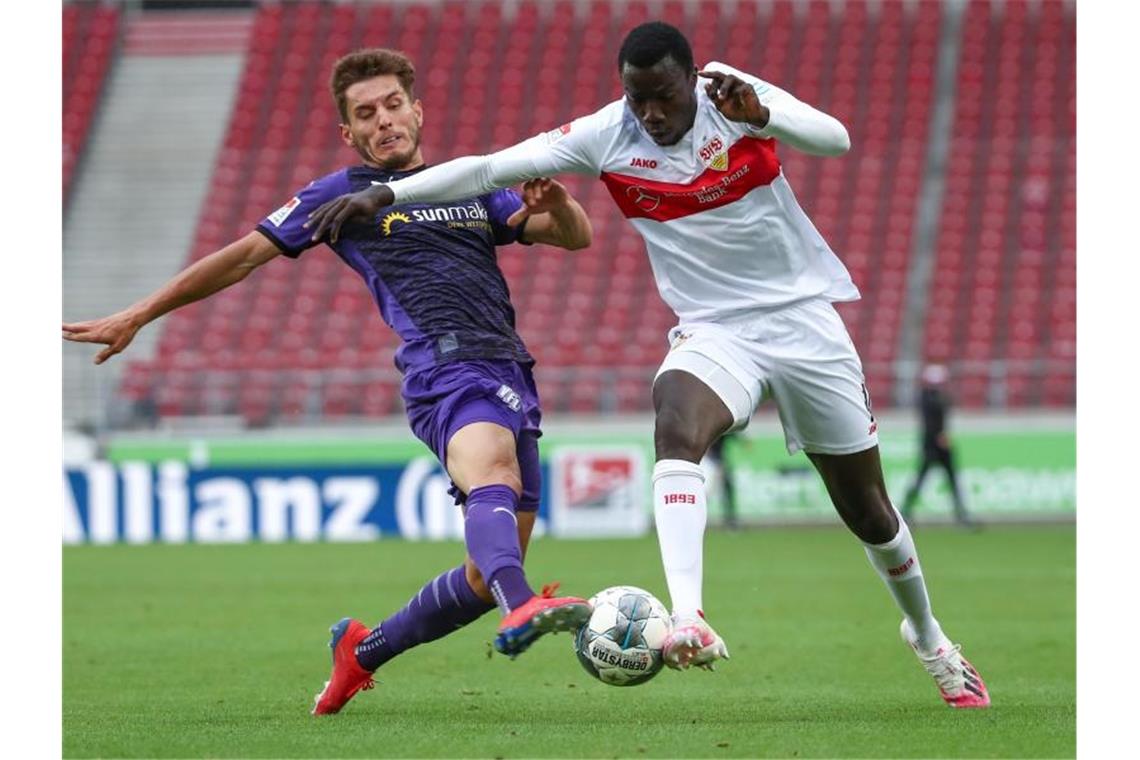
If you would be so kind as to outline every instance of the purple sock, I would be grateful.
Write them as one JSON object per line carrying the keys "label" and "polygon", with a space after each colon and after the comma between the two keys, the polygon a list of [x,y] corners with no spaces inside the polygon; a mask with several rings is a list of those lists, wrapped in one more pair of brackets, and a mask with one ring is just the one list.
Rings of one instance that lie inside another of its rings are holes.
{"label": "purple sock", "polygon": [[516,512],[519,497],[506,485],[490,485],[473,489],[466,500],[465,537],[468,553],[481,573],[504,616],[533,597],[534,593],[527,583],[522,567]]}
{"label": "purple sock", "polygon": [[438,576],[427,584],[405,606],[378,625],[355,649],[357,660],[364,669],[374,671],[386,662],[407,649],[442,637],[472,622],[495,606],[478,598],[467,582],[464,565],[460,565]]}

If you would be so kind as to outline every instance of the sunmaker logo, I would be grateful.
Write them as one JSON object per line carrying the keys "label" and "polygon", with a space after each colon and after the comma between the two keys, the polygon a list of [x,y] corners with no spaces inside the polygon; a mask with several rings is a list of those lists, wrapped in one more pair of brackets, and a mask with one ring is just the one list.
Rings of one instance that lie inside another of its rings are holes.
{"label": "sunmaker logo", "polygon": [[398,230],[400,224],[411,224],[417,222],[445,222],[450,227],[485,227],[489,224],[487,211],[481,203],[474,202],[466,204],[394,211],[387,214],[381,221],[381,230],[386,237]]}

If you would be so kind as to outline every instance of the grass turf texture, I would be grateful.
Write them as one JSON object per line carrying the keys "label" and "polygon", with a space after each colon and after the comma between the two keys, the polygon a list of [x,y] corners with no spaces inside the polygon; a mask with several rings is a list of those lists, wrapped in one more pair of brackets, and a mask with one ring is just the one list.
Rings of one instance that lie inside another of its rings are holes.
{"label": "grass turf texture", "polygon": [[[782,529],[706,536],[705,603],[711,620],[728,642],[733,658],[714,673],[665,671],[646,685],[624,689],[605,686],[586,675],[572,656],[570,635],[546,637],[515,662],[489,651],[497,616],[492,614],[442,640],[411,650],[379,670],[377,689],[361,693],[337,716],[317,719],[307,713],[329,670],[328,625],[349,614],[371,625],[395,609],[440,569],[456,565],[463,551],[458,544],[405,543],[211,546],[77,547],[64,549],[63,756],[232,757],[463,756],[698,757],[769,756],[794,757],[1075,756],[1075,533],[1067,527],[992,528],[976,535],[934,528],[915,533],[936,611],[947,630],[987,679],[995,706],[985,711],[955,711],[943,705],[932,682],[897,636],[899,616],[856,542],[840,529]],[[534,541],[527,570],[537,584],[560,577],[566,592],[588,595],[608,585],[634,584],[667,598],[655,540],[633,541]]]}

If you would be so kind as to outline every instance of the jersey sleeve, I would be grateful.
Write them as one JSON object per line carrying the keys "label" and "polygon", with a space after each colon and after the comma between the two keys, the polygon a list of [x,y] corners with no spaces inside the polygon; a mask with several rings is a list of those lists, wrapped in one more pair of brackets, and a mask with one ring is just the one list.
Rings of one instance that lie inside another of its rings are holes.
{"label": "jersey sleeve", "polygon": [[255,228],[268,238],[288,257],[295,258],[309,248],[319,244],[311,240],[312,230],[303,227],[310,213],[326,202],[351,191],[346,170],[341,170],[313,181],[299,192],[280,208],[266,217]]}
{"label": "jersey sleeve", "polygon": [[528,140],[537,166],[549,168],[541,177],[559,173],[572,173],[597,176],[601,174],[602,158],[608,137],[606,128],[607,120],[606,112],[612,105],[596,113],[576,119]]}
{"label": "jersey sleeve", "polygon": [[523,203],[520,195],[512,189],[500,189],[482,197],[482,201],[488,213],[488,220],[491,225],[495,245],[505,245],[516,242],[524,242],[519,239],[526,223],[512,226],[507,224],[509,217],[522,207]]}
{"label": "jersey sleeve", "polygon": [[394,204],[414,202],[446,202],[482,195],[496,189],[511,187],[526,180],[566,173],[584,174],[597,176],[600,172],[606,137],[604,110],[595,114],[580,118],[493,154],[458,158],[389,184],[395,196]]}
{"label": "jersey sleeve", "polygon": [[704,68],[732,75],[750,84],[756,93],[760,103],[769,109],[769,122],[762,128],[749,124],[741,124],[746,133],[756,137],[772,138],[804,152],[815,155],[840,155],[850,149],[850,138],[844,125],[833,117],[799,100],[788,92],[772,84],[720,62],[711,62]]}

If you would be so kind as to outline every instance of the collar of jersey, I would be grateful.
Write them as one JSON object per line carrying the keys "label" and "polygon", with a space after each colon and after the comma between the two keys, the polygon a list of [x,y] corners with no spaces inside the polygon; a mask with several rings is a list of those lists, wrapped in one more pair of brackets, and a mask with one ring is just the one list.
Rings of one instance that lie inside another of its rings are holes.
{"label": "collar of jersey", "polygon": [[365,164],[360,167],[374,174],[384,176],[383,182],[391,182],[420,172],[430,167],[430,164],[426,163],[409,170],[398,172],[392,172]]}

